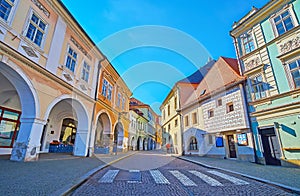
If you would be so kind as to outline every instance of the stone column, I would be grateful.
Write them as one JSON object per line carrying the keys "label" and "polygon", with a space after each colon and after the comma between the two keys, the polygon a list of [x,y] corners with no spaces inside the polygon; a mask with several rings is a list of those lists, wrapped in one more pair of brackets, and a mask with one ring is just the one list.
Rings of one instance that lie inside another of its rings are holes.
{"label": "stone column", "polygon": [[35,118],[21,118],[21,124],[17,139],[14,144],[10,160],[15,161],[36,161],[38,158],[40,147],[40,141],[42,134],[43,130],[43,126],[48,122]]}

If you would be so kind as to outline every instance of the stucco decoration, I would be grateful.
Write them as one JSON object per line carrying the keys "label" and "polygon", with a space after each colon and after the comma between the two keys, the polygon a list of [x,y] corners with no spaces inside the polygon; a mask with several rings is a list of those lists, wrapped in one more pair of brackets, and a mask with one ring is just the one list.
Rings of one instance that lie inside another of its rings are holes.
{"label": "stucco decoration", "polygon": [[296,36],[298,37],[295,37],[291,39],[280,45],[279,44],[280,49],[280,53],[283,54],[284,54],[290,51],[299,47],[300,45],[300,36]]}
{"label": "stucco decoration", "polygon": [[23,45],[20,47],[22,47],[28,56],[37,58],[38,56],[37,55],[32,48],[31,48],[27,46]]}
{"label": "stucco decoration", "polygon": [[30,0],[42,11],[43,11],[43,12],[49,19],[50,15],[50,12],[37,0]]}
{"label": "stucco decoration", "polygon": [[261,63],[261,58],[258,56],[253,57],[255,58],[251,58],[251,59],[246,61],[245,64],[245,71],[251,70],[252,69],[260,65],[261,65],[262,61]]}

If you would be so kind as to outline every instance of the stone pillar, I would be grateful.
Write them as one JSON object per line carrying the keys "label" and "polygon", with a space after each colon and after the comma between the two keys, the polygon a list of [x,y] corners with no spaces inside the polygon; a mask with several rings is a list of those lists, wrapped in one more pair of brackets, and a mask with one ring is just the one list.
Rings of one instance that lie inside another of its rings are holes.
{"label": "stone pillar", "polygon": [[40,147],[40,140],[42,135],[43,129],[43,127],[46,123],[46,121],[34,118],[21,118],[21,124],[17,139],[14,144],[10,160],[15,161],[34,161],[38,160],[38,158]]}

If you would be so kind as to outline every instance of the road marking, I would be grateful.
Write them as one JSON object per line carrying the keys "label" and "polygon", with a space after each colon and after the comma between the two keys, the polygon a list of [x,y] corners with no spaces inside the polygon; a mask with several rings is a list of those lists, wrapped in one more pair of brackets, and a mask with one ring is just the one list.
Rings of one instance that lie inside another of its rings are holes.
{"label": "road marking", "polygon": [[177,170],[174,170],[169,172],[173,174],[172,175],[176,177],[183,185],[188,186],[197,186],[193,181],[188,178],[188,177]]}
{"label": "road marking", "polygon": [[170,184],[170,183],[163,175],[159,170],[150,170],[150,173],[157,184]]}
{"label": "road marking", "polygon": [[223,184],[216,180],[198,171],[190,170],[192,171],[188,171],[191,173],[202,179],[203,181],[212,186],[223,186]]}
{"label": "road marking", "polygon": [[98,182],[103,183],[112,183],[119,172],[119,170],[110,170],[106,172]]}
{"label": "road marking", "polygon": [[232,182],[237,185],[244,185],[249,184],[249,183],[243,180],[236,178],[232,176],[226,175],[228,174],[221,173],[217,171],[207,171],[210,173],[218,176]]}

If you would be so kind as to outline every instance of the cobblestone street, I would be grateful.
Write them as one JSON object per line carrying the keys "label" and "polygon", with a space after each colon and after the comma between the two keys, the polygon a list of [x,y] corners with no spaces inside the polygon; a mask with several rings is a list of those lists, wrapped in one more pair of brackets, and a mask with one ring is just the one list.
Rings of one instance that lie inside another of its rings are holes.
{"label": "cobblestone street", "polygon": [[[117,163],[98,172],[84,184],[74,191],[72,195],[293,195],[277,187],[265,184],[237,175],[203,167],[192,163],[170,157],[169,155],[156,154],[149,152],[145,152],[134,155]],[[143,164],[146,168],[142,168]],[[153,167],[150,166],[152,162]]]}

